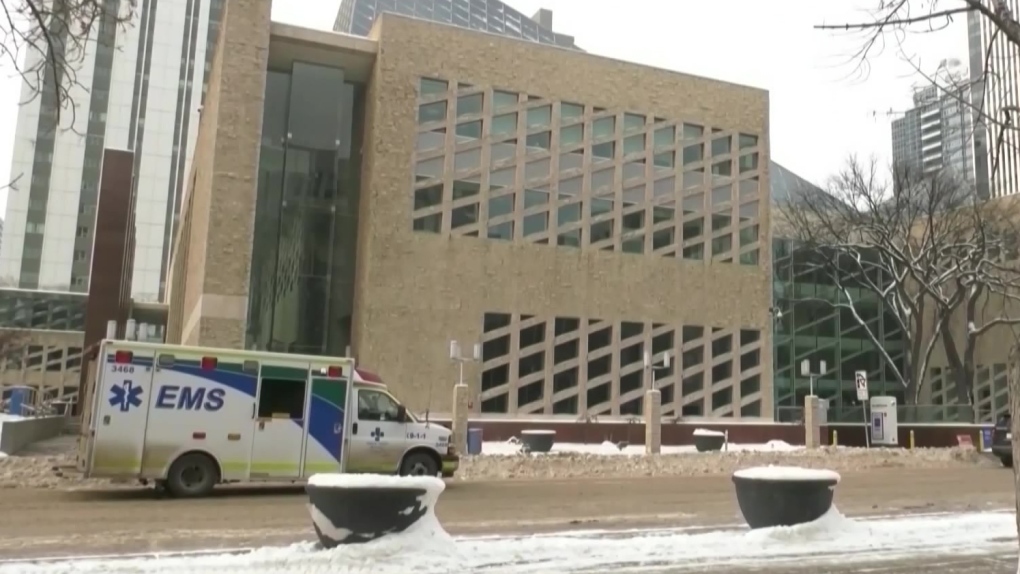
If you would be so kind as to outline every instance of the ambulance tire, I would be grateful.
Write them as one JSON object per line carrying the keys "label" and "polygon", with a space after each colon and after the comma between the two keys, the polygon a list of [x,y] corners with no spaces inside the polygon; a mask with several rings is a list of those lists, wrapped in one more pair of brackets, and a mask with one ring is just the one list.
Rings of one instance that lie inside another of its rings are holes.
{"label": "ambulance tire", "polygon": [[179,498],[198,498],[208,496],[219,481],[219,473],[215,461],[207,455],[200,453],[189,453],[180,457],[171,465],[166,482],[166,487],[172,496]]}
{"label": "ambulance tire", "polygon": [[412,452],[405,457],[400,467],[400,476],[426,476],[435,477],[439,473],[440,469],[434,457],[424,452]]}

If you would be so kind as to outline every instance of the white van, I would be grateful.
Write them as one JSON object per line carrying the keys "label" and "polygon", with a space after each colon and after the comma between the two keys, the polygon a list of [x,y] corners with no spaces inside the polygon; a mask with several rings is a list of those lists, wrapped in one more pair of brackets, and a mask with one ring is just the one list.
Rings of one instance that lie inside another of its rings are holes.
{"label": "white van", "polygon": [[194,347],[104,339],[89,367],[83,405],[88,405],[84,414],[76,464],[86,477],[151,481],[178,497],[205,496],[220,482],[301,481],[318,472],[363,472],[410,475],[453,476],[460,459],[450,440],[451,430],[419,420],[393,397],[378,377],[357,369],[353,359]]}

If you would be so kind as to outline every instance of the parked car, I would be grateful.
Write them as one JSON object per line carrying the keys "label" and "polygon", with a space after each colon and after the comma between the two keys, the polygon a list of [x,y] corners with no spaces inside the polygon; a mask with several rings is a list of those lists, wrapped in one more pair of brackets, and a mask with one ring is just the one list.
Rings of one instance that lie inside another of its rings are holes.
{"label": "parked car", "polygon": [[997,456],[1005,467],[1010,468],[1013,466],[1012,433],[1012,425],[1011,414],[1004,414],[997,422],[993,431],[991,448],[994,455]]}

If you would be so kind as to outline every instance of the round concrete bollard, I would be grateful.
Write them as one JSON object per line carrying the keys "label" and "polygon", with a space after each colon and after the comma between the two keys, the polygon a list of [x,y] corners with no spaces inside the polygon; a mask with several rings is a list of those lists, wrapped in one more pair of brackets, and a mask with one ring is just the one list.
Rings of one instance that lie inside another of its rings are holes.
{"label": "round concrete bollard", "polygon": [[527,452],[536,453],[546,453],[550,452],[554,444],[555,440],[556,431],[552,430],[523,430],[521,433],[521,442],[524,446]]}
{"label": "round concrete bollard", "polygon": [[694,441],[697,452],[707,452],[720,451],[725,443],[726,438],[724,432],[698,428],[693,432]]}
{"label": "round concrete bollard", "polygon": [[422,521],[434,521],[434,508],[439,496],[445,488],[445,484],[440,478],[423,476],[405,477],[362,474],[315,474],[309,480],[305,488],[309,498],[309,509],[315,530],[321,543],[325,548],[369,542],[388,535],[403,533]]}
{"label": "round concrete bollard", "polygon": [[840,474],[830,470],[775,466],[768,466],[738,470],[733,475],[738,505],[745,520],[752,529],[782,526],[790,526],[812,522],[824,516],[831,509],[835,486],[840,482]]}

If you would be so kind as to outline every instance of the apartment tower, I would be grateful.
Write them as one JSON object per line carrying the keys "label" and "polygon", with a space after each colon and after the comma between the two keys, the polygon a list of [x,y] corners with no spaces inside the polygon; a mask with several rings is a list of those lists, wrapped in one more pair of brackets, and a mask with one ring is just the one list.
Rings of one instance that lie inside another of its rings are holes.
{"label": "apartment tower", "polygon": [[[86,292],[88,287],[103,149],[107,148],[133,150],[136,235],[132,295],[137,301],[157,301],[163,298],[174,227],[197,130],[199,115],[212,52],[225,0],[139,0],[132,9],[126,0],[107,0],[107,15],[96,25],[75,73],[77,82],[68,92],[73,108],[60,109],[59,124],[54,86],[45,84],[39,97],[33,97],[36,88],[25,82],[18,118],[11,173],[16,182],[10,190],[0,253],[0,284],[28,289]],[[41,61],[48,54],[28,53],[28,65]]]}

